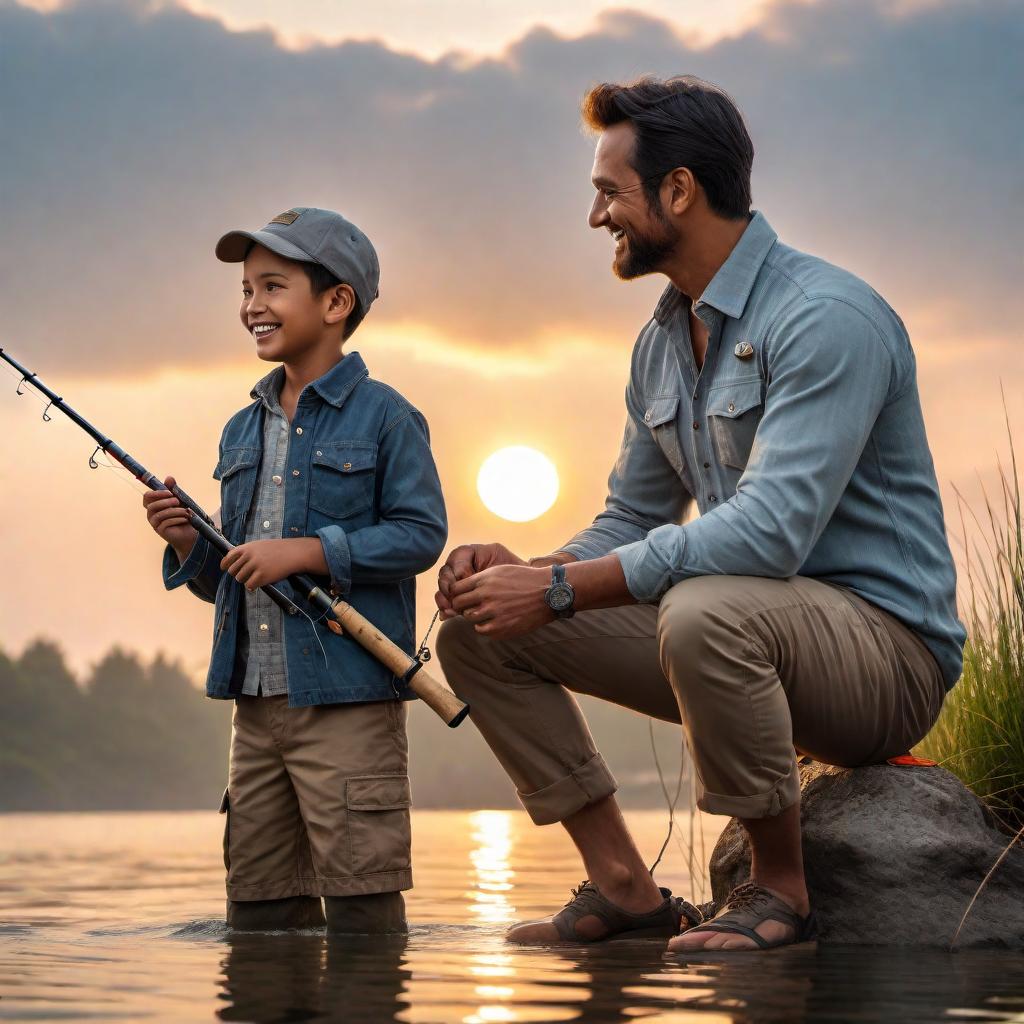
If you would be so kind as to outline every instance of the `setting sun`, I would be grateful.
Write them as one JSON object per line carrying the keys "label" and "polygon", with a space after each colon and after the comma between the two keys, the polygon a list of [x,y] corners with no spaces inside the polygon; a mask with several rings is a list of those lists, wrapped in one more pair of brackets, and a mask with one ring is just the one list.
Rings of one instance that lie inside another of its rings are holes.
{"label": "setting sun", "polygon": [[483,462],[477,476],[477,489],[483,504],[494,514],[512,522],[526,522],[537,518],[550,509],[558,496],[559,482],[556,467],[549,458],[537,450],[523,446],[511,446],[496,451]]}

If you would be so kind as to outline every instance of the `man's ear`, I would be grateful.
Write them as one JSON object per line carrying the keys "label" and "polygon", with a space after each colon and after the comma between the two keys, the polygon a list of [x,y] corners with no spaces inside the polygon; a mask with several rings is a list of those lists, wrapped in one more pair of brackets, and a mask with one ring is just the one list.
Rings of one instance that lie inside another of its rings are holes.
{"label": "man's ear", "polygon": [[328,291],[329,302],[324,314],[324,322],[328,324],[336,324],[342,322],[353,312],[356,302],[354,292],[351,286],[345,283],[341,283]]}
{"label": "man's ear", "polygon": [[671,187],[671,192],[669,198],[669,210],[676,215],[681,215],[695,203],[697,196],[697,182],[689,168],[681,167],[674,170],[670,173],[669,180]]}

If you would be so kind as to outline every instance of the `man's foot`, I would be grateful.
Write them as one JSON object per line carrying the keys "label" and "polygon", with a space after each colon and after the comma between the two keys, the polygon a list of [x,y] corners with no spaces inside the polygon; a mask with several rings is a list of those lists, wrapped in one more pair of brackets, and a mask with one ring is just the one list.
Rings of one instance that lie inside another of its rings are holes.
{"label": "man's foot", "polygon": [[725,904],[710,922],[689,929],[669,941],[668,951],[684,953],[698,951],[763,949],[811,940],[816,936],[816,925],[806,898],[796,905],[777,893],[749,881],[735,888],[730,894]]}
{"label": "man's foot", "polygon": [[654,907],[634,912],[620,907],[605,897],[596,886],[585,880],[578,889],[572,889],[572,898],[559,913],[546,918],[514,925],[506,934],[506,941],[524,944],[552,944],[570,942],[594,942],[615,937],[628,938],[673,935],[678,931],[681,917],[680,901],[672,897],[670,890],[664,888],[658,889],[662,900]]}

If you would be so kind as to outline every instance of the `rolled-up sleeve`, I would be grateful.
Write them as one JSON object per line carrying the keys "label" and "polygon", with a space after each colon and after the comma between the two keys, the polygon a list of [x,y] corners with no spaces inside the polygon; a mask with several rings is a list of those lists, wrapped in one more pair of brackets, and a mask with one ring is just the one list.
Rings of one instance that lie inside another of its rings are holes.
{"label": "rolled-up sleeve", "polygon": [[559,548],[581,560],[600,558],[623,545],[640,541],[654,528],[665,523],[678,523],[683,519],[692,501],[692,497],[658,445],[644,420],[644,408],[639,396],[635,366],[626,393],[627,421],[619,454],[608,479],[608,492],[603,511],[596,516],[592,524]]}
{"label": "rolled-up sleeve", "polygon": [[440,481],[431,451],[426,421],[416,409],[406,408],[386,428],[379,442],[377,468],[381,486],[378,523],[348,532],[334,523],[317,530],[331,578],[331,587],[338,595],[345,596],[355,583],[388,583],[414,576],[429,569],[440,556],[447,538],[447,518]]}
{"label": "rolled-up sleeve", "polygon": [[221,556],[204,537],[198,536],[185,561],[179,564],[178,556],[172,546],[168,545],[164,550],[162,568],[163,581],[166,589],[171,590],[184,585],[199,598],[210,603],[215,603],[217,590],[224,571],[220,567]]}
{"label": "rolled-up sleeve", "polygon": [[720,574],[786,578],[798,572],[829,521],[859,461],[890,390],[894,362],[881,331],[868,315],[841,298],[805,299],[781,316],[771,335],[765,408],[749,459],[732,498],[685,525],[661,525],[642,539],[616,548],[631,595],[641,602],[656,602],[674,584],[694,576]]}

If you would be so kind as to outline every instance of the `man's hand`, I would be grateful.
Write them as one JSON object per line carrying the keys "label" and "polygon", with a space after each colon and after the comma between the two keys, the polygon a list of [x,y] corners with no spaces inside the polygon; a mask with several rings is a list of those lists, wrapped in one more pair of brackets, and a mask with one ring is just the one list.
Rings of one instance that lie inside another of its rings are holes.
{"label": "man's hand", "polygon": [[198,537],[197,531],[191,526],[190,513],[170,491],[175,485],[174,477],[167,477],[164,482],[167,490],[147,490],[141,498],[150,525],[155,532],[177,552],[180,563],[184,561]]}
{"label": "man's hand", "polygon": [[451,589],[456,582],[464,580],[490,567],[507,565],[526,566],[526,562],[500,543],[462,545],[452,550],[438,574],[438,588],[435,599],[442,621],[452,618],[458,613],[451,606]]}
{"label": "man's hand", "polygon": [[[250,591],[265,585],[279,582],[296,573],[311,571],[323,571],[322,543],[318,538],[296,538],[259,540],[238,545],[225,555],[219,565]],[[314,568],[316,558],[320,561],[320,568]]]}
{"label": "man's hand", "polygon": [[522,635],[555,620],[556,616],[544,601],[544,593],[551,583],[551,574],[548,568],[534,568],[520,564],[501,564],[484,569],[462,580],[452,583],[449,589],[451,614],[460,614],[473,624],[476,632],[497,639],[505,639]]}

